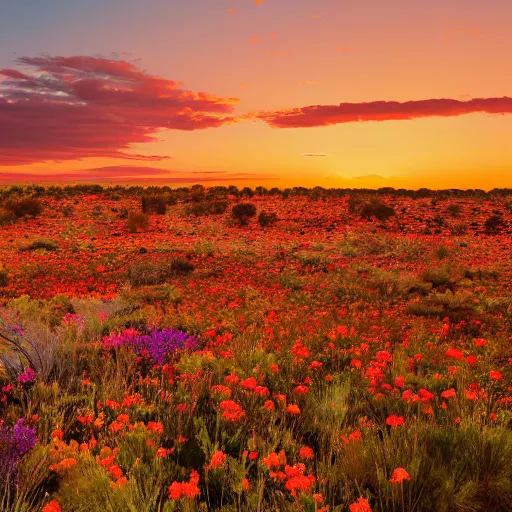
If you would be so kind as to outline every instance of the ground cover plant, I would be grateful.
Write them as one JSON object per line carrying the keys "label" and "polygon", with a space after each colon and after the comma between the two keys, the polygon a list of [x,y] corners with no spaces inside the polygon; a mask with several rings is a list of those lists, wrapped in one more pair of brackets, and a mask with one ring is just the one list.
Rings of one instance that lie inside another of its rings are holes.
{"label": "ground cover plant", "polygon": [[353,190],[236,188],[81,187],[5,187],[0,192],[0,511],[101,511],[232,511],[467,512],[512,510],[512,191]]}

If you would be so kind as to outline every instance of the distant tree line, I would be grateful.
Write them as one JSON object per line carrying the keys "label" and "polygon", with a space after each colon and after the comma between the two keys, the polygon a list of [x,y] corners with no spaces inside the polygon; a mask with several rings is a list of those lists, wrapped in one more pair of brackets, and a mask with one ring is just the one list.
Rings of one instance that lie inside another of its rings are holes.
{"label": "distant tree line", "polygon": [[305,197],[316,200],[348,196],[385,196],[408,197],[412,199],[431,198],[443,199],[456,198],[487,198],[512,196],[512,188],[497,188],[487,191],[480,189],[446,189],[436,190],[425,188],[410,190],[401,188],[385,187],[377,189],[347,188],[326,188],[317,186],[313,188],[299,187],[286,188],[282,189],[276,187],[270,188],[259,186],[253,188],[247,187],[239,188],[233,185],[205,187],[201,185],[174,188],[169,186],[149,186],[133,185],[129,186],[117,185],[79,184],[63,186],[21,185],[0,186],[0,201],[13,196],[47,196],[60,198],[83,195],[104,195],[113,199],[128,195],[147,197],[146,205],[149,210],[163,210],[163,206],[156,197],[166,196],[170,204],[180,201],[189,202],[199,202],[225,199],[229,196],[246,199],[256,196]]}

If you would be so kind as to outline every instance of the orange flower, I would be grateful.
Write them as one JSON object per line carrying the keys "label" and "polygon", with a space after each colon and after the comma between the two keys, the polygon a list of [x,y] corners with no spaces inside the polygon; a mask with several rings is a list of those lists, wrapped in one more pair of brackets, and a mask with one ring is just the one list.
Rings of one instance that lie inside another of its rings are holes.
{"label": "orange flower", "polygon": [[236,403],[235,401],[231,400],[225,400],[220,403],[220,408],[223,412],[222,413],[222,417],[227,421],[235,423],[239,422],[245,415],[245,413],[241,406]]}
{"label": "orange flower", "polygon": [[247,492],[250,490],[250,484],[248,479],[247,478],[243,478],[242,483],[242,489]]}
{"label": "orange flower", "polygon": [[64,471],[71,468],[75,466],[77,462],[76,459],[72,458],[64,458],[60,463],[56,464],[50,465],[49,469],[52,471],[59,472]]}
{"label": "orange flower", "polygon": [[289,404],[286,409],[289,414],[295,415],[299,415],[301,412],[300,408],[295,404]]}
{"label": "orange flower", "polygon": [[152,431],[154,433],[158,433],[156,434],[163,433],[163,425],[161,422],[157,422],[149,421],[147,425],[148,430]]}
{"label": "orange flower", "polygon": [[54,430],[51,435],[52,439],[58,438],[56,439],[62,440],[64,436],[64,432],[61,430]]}
{"label": "orange flower", "polygon": [[266,410],[271,411],[275,409],[275,405],[273,401],[271,400],[266,400],[263,406]]}
{"label": "orange flower", "polygon": [[490,380],[502,380],[502,374],[498,371],[494,370],[490,372],[489,376]]}
{"label": "orange flower", "polygon": [[174,448],[170,449],[165,449],[167,448],[159,447],[155,455],[158,458],[166,458],[170,455],[175,452]]}
{"label": "orange flower", "polygon": [[354,503],[349,506],[349,511],[352,512],[372,512],[371,508],[367,499],[360,497],[357,502]]}
{"label": "orange flower", "polygon": [[59,504],[56,500],[54,500],[50,502],[43,507],[42,512],[61,512],[62,509],[61,508]]}
{"label": "orange flower", "polygon": [[299,450],[299,456],[303,459],[312,459],[314,458],[314,454],[313,450],[310,447],[304,446]]}
{"label": "orange flower", "polygon": [[175,481],[170,485],[168,492],[169,498],[172,499],[179,499],[181,496],[182,492],[181,488],[181,484]]}
{"label": "orange flower", "polygon": [[401,483],[405,480],[410,480],[410,476],[406,470],[402,468],[399,468],[395,469],[390,480],[391,483]]}
{"label": "orange flower", "polygon": [[130,419],[128,415],[126,414],[120,414],[119,416],[118,414],[117,421],[118,421],[125,424],[129,424],[130,423]]}
{"label": "orange flower", "polygon": [[225,464],[226,460],[226,455],[223,451],[219,450],[216,450],[213,454],[210,461],[209,466],[208,464],[207,469],[216,469],[220,468]]}
{"label": "orange flower", "polygon": [[268,468],[278,467],[282,464],[281,463],[279,456],[274,452],[272,452],[266,457],[262,460],[263,464]]}

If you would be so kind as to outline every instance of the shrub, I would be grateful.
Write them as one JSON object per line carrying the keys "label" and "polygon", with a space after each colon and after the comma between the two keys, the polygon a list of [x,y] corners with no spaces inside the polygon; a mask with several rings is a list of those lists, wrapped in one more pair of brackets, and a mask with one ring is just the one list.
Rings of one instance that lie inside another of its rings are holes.
{"label": "shrub", "polygon": [[9,282],[9,278],[7,272],[3,270],[0,270],[0,288],[8,286]]}
{"label": "shrub", "polygon": [[259,214],[258,219],[258,223],[259,223],[261,227],[267,227],[267,226],[275,224],[277,221],[277,214],[273,212],[268,213],[264,211],[263,211]]}
{"label": "shrub", "polygon": [[30,197],[15,199],[11,199],[5,202],[4,207],[6,210],[11,212],[17,218],[21,218],[26,216],[35,217],[39,215],[42,211],[42,207],[41,203],[38,199]]}
{"label": "shrub", "polygon": [[0,207],[0,226],[10,224],[16,220],[16,217],[13,212],[5,208]]}
{"label": "shrub", "polygon": [[148,195],[146,196],[142,196],[141,200],[142,212],[145,213],[153,213],[162,215],[166,214],[167,209],[166,198],[162,195]]}
{"label": "shrub", "polygon": [[450,204],[447,208],[447,212],[454,217],[460,215],[460,214],[462,211],[462,209],[460,205],[454,204]]}
{"label": "shrub", "polygon": [[57,250],[58,246],[56,242],[51,240],[37,240],[20,249],[20,252],[25,252],[38,250],[55,251]]}
{"label": "shrub", "polygon": [[190,261],[185,258],[183,258],[177,257],[172,260],[171,265],[171,270],[177,273],[188,273],[193,271],[195,267],[194,266]]}
{"label": "shrub", "polygon": [[349,212],[359,214],[361,218],[369,220],[374,218],[380,221],[384,221],[391,217],[396,215],[394,209],[378,198],[363,199],[359,197],[351,197],[348,203]]}
{"label": "shrub", "polygon": [[135,233],[139,229],[146,229],[149,225],[149,218],[147,214],[139,212],[134,212],[132,211],[128,213],[127,223],[127,227],[130,232]]}
{"label": "shrub", "polygon": [[493,215],[486,219],[484,226],[486,233],[490,234],[497,233],[502,228],[504,224],[503,219],[500,215]]}
{"label": "shrub", "polygon": [[234,205],[231,213],[234,220],[241,226],[247,225],[249,219],[256,215],[256,206],[252,203],[239,203]]}
{"label": "shrub", "polygon": [[176,274],[193,272],[194,268],[193,264],[186,259],[177,257],[171,260],[163,261],[140,260],[131,265],[128,271],[128,277],[129,281],[132,286],[151,286],[163,284],[168,279]]}
{"label": "shrub", "polygon": [[444,285],[448,285],[452,284],[450,273],[448,269],[439,267],[435,267],[433,268],[429,268],[423,272],[422,277],[423,281],[431,283],[434,288],[439,287]]}
{"label": "shrub", "polygon": [[447,317],[452,321],[456,323],[463,320],[467,321],[478,316],[472,301],[472,297],[468,294],[454,294],[448,289],[444,294],[438,293],[421,301],[414,301],[409,304],[406,309],[406,313],[417,316],[436,317],[441,319]]}
{"label": "shrub", "polygon": [[228,201],[222,200],[216,200],[214,201],[200,202],[189,205],[184,212],[188,215],[193,215],[197,217],[201,216],[212,215],[216,215],[223,214],[227,209],[228,205]]}

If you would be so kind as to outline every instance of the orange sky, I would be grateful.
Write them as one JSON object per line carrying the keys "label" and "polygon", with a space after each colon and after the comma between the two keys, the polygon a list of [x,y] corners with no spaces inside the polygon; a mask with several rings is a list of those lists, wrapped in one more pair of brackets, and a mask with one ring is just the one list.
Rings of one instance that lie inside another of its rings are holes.
{"label": "orange sky", "polygon": [[266,0],[262,3],[251,0],[170,2],[162,0],[126,3],[119,0],[92,0],[85,5],[71,5],[63,0],[51,0],[42,8],[36,0],[7,3],[1,18],[10,22],[0,33],[0,164],[0,183],[19,181],[167,181],[178,184],[189,183],[288,186],[295,185],[458,188],[512,187],[512,103],[510,90],[512,34],[507,23],[512,17],[512,4],[504,0],[432,0],[428,2],[365,0]]}

